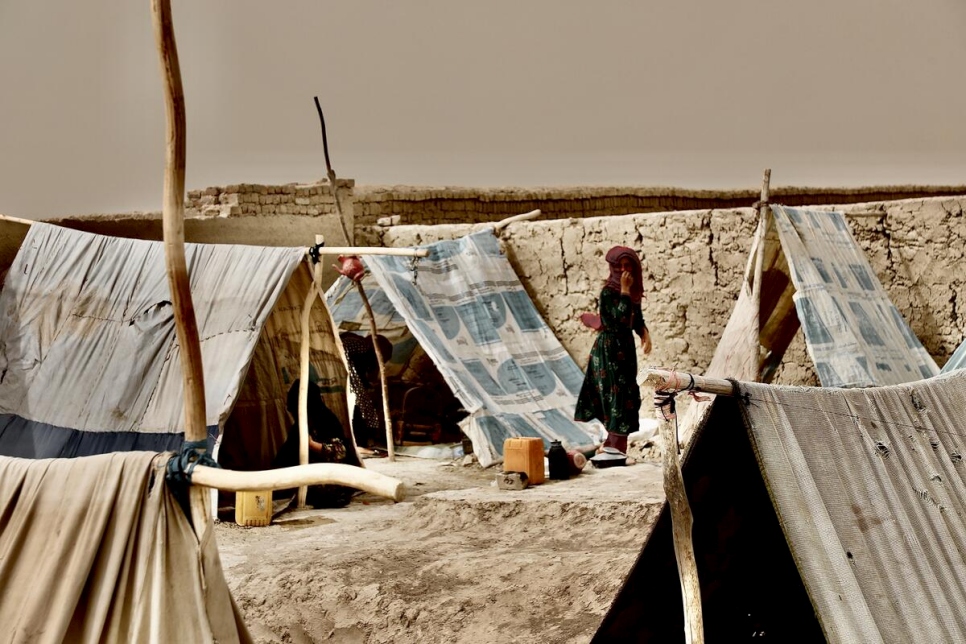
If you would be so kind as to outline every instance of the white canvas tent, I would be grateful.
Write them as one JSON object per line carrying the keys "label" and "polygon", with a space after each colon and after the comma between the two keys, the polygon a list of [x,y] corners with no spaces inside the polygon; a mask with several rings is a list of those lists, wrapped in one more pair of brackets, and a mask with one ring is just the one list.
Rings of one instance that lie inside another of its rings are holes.
{"label": "white canvas tent", "polygon": [[[180,448],[183,437],[182,387],[178,344],[175,335],[160,243],[100,236],[44,224],[32,225],[8,274],[0,300],[0,454],[32,458],[70,457],[130,450],[162,451]],[[266,469],[289,429],[285,394],[299,374],[302,305],[313,284],[303,248],[266,248],[250,246],[187,244],[187,253],[201,339],[207,404],[206,418],[210,444],[220,444],[218,459],[231,469]],[[320,300],[311,311],[310,377],[320,385],[326,403],[349,429],[345,391],[346,371],[330,316]]]}
{"label": "white canvas tent", "polygon": [[[572,416],[583,374],[540,316],[501,249],[491,228],[456,239],[423,246],[430,254],[413,265],[408,257],[365,257],[370,273],[363,283],[371,303],[380,333],[403,345],[401,353],[412,347],[408,332],[422,346],[470,415],[460,423],[483,467],[501,462],[504,439],[515,436],[543,437],[546,447],[551,439],[560,439],[565,446],[578,447],[599,442],[599,426],[595,423],[577,423]],[[346,278],[338,280],[326,294],[334,320],[343,331],[365,328],[363,306]]]}

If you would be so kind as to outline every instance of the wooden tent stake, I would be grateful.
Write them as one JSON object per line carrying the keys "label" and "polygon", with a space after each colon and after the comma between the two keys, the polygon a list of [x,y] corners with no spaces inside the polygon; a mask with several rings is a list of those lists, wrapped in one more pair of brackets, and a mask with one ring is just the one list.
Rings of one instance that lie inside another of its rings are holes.
{"label": "wooden tent stake", "polygon": [[[162,215],[164,244],[167,272],[182,365],[185,414],[185,441],[206,441],[205,396],[200,341],[190,288],[184,245],[184,188],[186,141],[185,101],[169,0],[151,0],[152,19],[163,79],[166,114],[166,158]],[[190,502],[193,525],[199,540],[203,539],[211,521],[208,494],[202,487],[191,487]]]}

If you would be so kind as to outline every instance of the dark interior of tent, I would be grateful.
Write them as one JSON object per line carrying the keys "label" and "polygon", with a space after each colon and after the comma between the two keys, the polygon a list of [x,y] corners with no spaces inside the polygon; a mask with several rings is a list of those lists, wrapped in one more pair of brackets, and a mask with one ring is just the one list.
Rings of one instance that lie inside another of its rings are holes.
{"label": "dark interior of tent", "polygon": [[[687,493],[694,519],[692,534],[700,584],[705,641],[709,643],[762,642],[822,642],[826,641],[780,526],[751,446],[737,398],[718,396],[705,423],[697,429],[682,464]],[[656,524],[596,634],[592,643],[649,642],[667,643],[685,641],[682,595],[673,545],[669,510],[666,503]]]}

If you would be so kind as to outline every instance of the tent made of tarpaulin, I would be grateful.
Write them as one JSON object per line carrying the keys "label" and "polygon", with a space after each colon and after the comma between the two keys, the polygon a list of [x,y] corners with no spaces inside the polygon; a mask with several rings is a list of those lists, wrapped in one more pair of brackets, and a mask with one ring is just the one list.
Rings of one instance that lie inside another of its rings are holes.
{"label": "tent made of tarpaulin", "polygon": [[25,459],[0,456],[0,583],[0,641],[37,643],[156,642],[247,642],[251,640],[226,584],[212,530],[202,544],[165,481],[164,468],[172,453],[128,452],[70,459]]}
{"label": "tent made of tarpaulin", "polygon": [[[183,440],[182,371],[161,243],[96,235],[40,223],[32,225],[7,275],[0,303],[0,454],[28,458],[73,457],[120,451],[179,451]],[[313,286],[303,249],[228,245],[186,244],[186,254],[201,343],[206,399],[206,420],[211,441],[222,435],[217,458],[227,467],[244,470],[267,469],[287,433],[286,394],[299,373],[302,307]],[[328,311],[319,297],[310,318],[310,376],[319,384],[327,404],[349,429],[345,395],[346,372]]]}
{"label": "tent made of tarpaulin", "polygon": [[[806,347],[823,387],[857,387],[890,385],[930,377],[940,371],[878,281],[866,257],[851,234],[843,213],[789,208],[773,204],[760,219],[733,310],[704,376],[770,382],[800,326],[804,329]],[[680,419],[683,436],[688,436],[707,407],[690,404]]]}
{"label": "tent made of tarpaulin", "polygon": [[[881,286],[869,262],[855,240],[842,213],[789,208],[774,204],[761,220],[733,311],[705,375],[769,382],[798,329],[803,328],[806,346],[823,387],[859,387],[898,384],[937,375],[938,367]],[[756,264],[762,274],[756,276]]]}
{"label": "tent made of tarpaulin", "polygon": [[823,387],[858,387],[896,384],[931,377],[939,373],[939,369],[880,284],[865,255],[852,236],[843,214],[774,206],[773,212],[782,248],[788,261],[795,290],[794,301],[805,336],[806,345]]}
{"label": "tent made of tarpaulin", "polygon": [[[962,414],[966,406],[966,371],[956,372],[897,386],[860,389],[785,387],[740,382],[738,397],[719,396],[684,453],[683,474],[693,517],[693,541],[700,584],[706,642],[774,641],[779,642],[966,642],[966,557],[966,484]],[[684,642],[682,602],[667,505],[599,629],[593,642]]]}
{"label": "tent made of tarpaulin", "polygon": [[[402,338],[404,325],[427,353],[470,416],[460,422],[482,466],[500,462],[505,438],[527,436],[543,438],[547,447],[553,438],[572,448],[599,442],[599,425],[574,422],[573,411],[584,375],[545,323],[512,268],[491,228],[461,238],[424,245],[430,254],[414,263],[409,257],[369,256],[363,258],[370,273],[363,283],[374,312],[379,331],[391,339]],[[365,329],[363,304],[346,278],[340,278],[327,293],[332,315],[341,330]]]}

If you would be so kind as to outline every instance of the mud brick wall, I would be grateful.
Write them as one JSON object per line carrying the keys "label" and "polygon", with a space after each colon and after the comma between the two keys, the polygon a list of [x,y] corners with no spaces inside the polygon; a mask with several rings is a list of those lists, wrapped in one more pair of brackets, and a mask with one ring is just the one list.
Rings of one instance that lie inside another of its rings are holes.
{"label": "mud brick wall", "polygon": [[[599,217],[638,213],[739,208],[749,206],[759,198],[759,190],[693,190],[663,187],[641,187],[493,188],[378,186],[357,186],[355,190],[356,207],[355,212],[358,239],[370,244],[378,236],[377,225],[431,225],[492,222],[514,215],[538,209],[542,212],[541,220]],[[852,188],[807,188],[786,186],[773,188],[772,197],[785,205],[818,204],[844,204],[966,194],[966,186],[895,186]]]}
{"label": "mud brick wall", "polygon": [[[618,217],[522,222],[505,229],[501,236],[507,255],[542,315],[580,366],[584,368],[594,335],[576,319],[582,311],[593,311],[606,271],[603,255],[612,245],[621,244],[640,249],[644,260],[644,276],[647,299],[642,305],[654,342],[654,351],[646,360],[647,366],[702,371],[707,367],[734,304],[755,229],[755,212],[750,208],[638,214]],[[886,291],[941,367],[966,335],[966,315],[962,314],[965,276],[963,254],[966,247],[966,220],[963,215],[966,196],[865,204],[835,208],[847,213],[853,210],[864,214],[848,218],[852,231]],[[461,236],[483,225],[452,225],[444,226],[397,226],[383,229],[380,239],[388,246],[408,246]],[[776,383],[818,385],[800,330],[776,375]]]}

